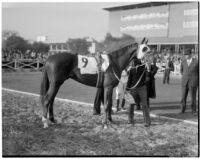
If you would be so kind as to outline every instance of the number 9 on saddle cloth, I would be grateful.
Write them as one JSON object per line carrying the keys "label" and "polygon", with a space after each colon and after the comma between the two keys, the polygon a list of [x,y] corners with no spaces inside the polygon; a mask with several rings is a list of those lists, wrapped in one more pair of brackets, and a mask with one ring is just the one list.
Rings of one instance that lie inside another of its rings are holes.
{"label": "number 9 on saddle cloth", "polygon": [[[108,56],[109,55],[103,54],[99,56],[101,56],[101,59],[97,59],[96,57],[92,56],[90,56],[78,55],[78,68],[80,69],[80,73],[83,74],[98,74],[97,88],[99,86],[103,79],[103,72],[105,72],[109,66],[110,64]],[[100,60],[100,64],[99,62]]]}

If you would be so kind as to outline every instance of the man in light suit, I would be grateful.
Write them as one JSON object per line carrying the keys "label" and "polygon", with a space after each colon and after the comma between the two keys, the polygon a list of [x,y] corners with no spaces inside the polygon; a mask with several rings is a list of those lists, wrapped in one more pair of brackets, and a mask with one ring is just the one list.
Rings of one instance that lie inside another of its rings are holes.
{"label": "man in light suit", "polygon": [[181,113],[184,113],[186,108],[186,103],[187,99],[188,91],[190,91],[191,99],[191,104],[192,114],[194,115],[198,114],[196,112],[196,95],[198,84],[198,76],[199,72],[198,61],[197,59],[192,58],[192,55],[191,50],[186,50],[186,51],[184,54],[184,58],[181,64],[181,68],[180,70],[182,77],[182,92],[181,109]]}

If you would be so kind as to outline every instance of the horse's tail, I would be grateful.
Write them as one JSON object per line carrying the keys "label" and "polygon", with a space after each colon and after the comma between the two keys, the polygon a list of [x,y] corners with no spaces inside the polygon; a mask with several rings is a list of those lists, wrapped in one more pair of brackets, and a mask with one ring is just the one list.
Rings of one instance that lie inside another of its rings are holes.
{"label": "horse's tail", "polygon": [[44,66],[42,78],[40,89],[40,99],[43,106],[44,103],[44,98],[49,88],[49,81],[47,73],[46,67]]}

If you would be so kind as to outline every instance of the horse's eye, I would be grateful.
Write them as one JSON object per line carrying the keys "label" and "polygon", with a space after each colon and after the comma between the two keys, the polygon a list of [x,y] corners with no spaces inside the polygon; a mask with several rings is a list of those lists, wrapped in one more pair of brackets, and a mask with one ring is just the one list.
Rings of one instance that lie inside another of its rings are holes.
{"label": "horse's eye", "polygon": [[146,52],[148,49],[149,48],[145,47],[142,49],[142,52]]}

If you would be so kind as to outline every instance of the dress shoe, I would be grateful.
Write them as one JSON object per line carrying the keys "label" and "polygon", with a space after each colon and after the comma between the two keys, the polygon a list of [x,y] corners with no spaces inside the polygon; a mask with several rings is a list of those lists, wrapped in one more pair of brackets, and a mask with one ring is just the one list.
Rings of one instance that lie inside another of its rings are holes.
{"label": "dress shoe", "polygon": [[150,124],[146,123],[145,122],[144,127],[150,127]]}
{"label": "dress shoe", "polygon": [[127,110],[123,107],[120,109],[125,110]]}
{"label": "dress shoe", "polygon": [[130,124],[134,125],[134,121],[130,121],[129,119],[128,124]]}
{"label": "dress shoe", "polygon": [[138,106],[137,105],[136,110],[141,110],[141,108],[142,107]]}

